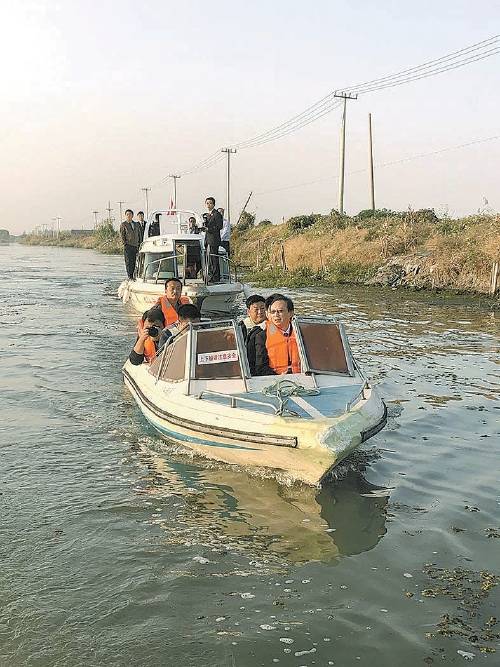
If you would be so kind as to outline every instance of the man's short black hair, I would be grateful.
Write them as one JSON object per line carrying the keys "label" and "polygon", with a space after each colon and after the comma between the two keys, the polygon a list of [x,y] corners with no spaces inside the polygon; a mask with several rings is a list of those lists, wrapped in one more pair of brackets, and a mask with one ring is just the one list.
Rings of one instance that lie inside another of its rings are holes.
{"label": "man's short black hair", "polygon": [[130,209],[126,209],[125,212],[125,214],[130,213],[133,215],[133,211]]}
{"label": "man's short black hair", "polygon": [[138,211],[137,215],[141,215],[141,213],[144,217],[144,212],[142,211]]}
{"label": "man's short black hair", "polygon": [[196,218],[194,216],[190,216],[189,219],[189,221],[193,221],[191,220],[195,221],[196,224]]}
{"label": "man's short black hair", "polygon": [[182,304],[178,309],[178,313],[179,319],[187,320],[191,321],[192,320],[200,319],[201,315],[199,309],[193,304]]}
{"label": "man's short black hair", "polygon": [[165,289],[169,282],[176,282],[180,284],[182,288],[182,282],[179,278],[175,277],[170,277],[172,278],[168,278],[165,282]]}
{"label": "man's short black hair", "polygon": [[252,305],[256,303],[260,303],[261,302],[265,304],[266,301],[263,295],[253,294],[247,298],[245,302],[247,310]]}
{"label": "man's short black hair", "polygon": [[165,326],[165,318],[162,310],[160,306],[155,306],[150,309],[144,312],[142,316],[143,323],[146,319],[152,322],[161,322]]}
{"label": "man's short black hair", "polygon": [[294,310],[294,305],[292,299],[282,294],[278,293],[274,293],[268,297],[265,302],[266,310],[270,309],[273,303],[277,301],[283,301],[287,304],[287,308],[289,312]]}
{"label": "man's short black hair", "polygon": [[208,200],[212,201],[212,202],[215,207],[215,198],[212,196],[208,196],[210,197],[207,197],[205,201],[210,201]]}

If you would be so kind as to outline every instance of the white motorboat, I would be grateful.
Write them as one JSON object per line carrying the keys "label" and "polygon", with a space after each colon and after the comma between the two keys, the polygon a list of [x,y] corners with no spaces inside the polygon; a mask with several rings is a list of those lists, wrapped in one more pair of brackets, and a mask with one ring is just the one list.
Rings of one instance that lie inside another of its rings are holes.
{"label": "white motorboat", "polygon": [[332,468],[358,446],[385,426],[387,415],[385,404],[364,376],[353,358],[342,324],[333,318],[293,318],[293,323],[300,355],[301,373],[251,378],[241,328],[234,320],[205,321],[191,325],[158,354],[152,363],[135,366],[127,361],[123,369],[124,381],[148,422],[166,439],[181,443],[197,454],[229,464],[258,469],[313,485],[320,485]]}
{"label": "white motorboat", "polygon": [[[118,291],[118,296],[135,311],[141,314],[152,306],[164,292],[164,285],[167,278],[178,277],[183,283],[182,294],[187,296],[200,308],[202,313],[228,314],[232,311],[238,298],[245,294],[245,286],[238,280],[235,268],[222,247],[218,259],[220,271],[220,282],[210,284],[208,280],[209,257],[204,245],[204,235],[189,233],[188,223],[189,217],[194,217],[199,228],[204,223],[197,213],[191,211],[171,210],[158,210],[151,213],[144,231],[144,239],[139,249],[133,278],[121,282]],[[160,221],[158,227],[159,235],[148,236],[156,221]]]}

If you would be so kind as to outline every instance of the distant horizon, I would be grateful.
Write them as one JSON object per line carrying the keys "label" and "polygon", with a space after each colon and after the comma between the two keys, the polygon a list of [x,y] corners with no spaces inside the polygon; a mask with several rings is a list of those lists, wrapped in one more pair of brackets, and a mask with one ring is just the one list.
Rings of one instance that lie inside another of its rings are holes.
{"label": "distant horizon", "polygon": [[[214,0],[209,9],[199,0],[187,0],[180,6],[170,1],[151,0],[144,8],[129,0],[104,0],[95,13],[81,0],[62,5],[54,0],[16,2],[7,0],[0,49],[5,64],[0,120],[4,129],[1,174],[5,228],[15,236],[61,216],[61,229],[93,228],[94,210],[102,220],[110,199],[116,227],[120,200],[135,211],[146,208],[142,188],[150,188],[150,208],[168,208],[173,186],[169,174],[183,173],[220,150],[279,126],[343,84],[381,77],[424,63],[492,36],[484,31],[498,22],[500,10],[492,0],[423,2],[418,6],[375,6],[367,0],[307,3],[299,1],[266,3],[258,0],[250,7],[236,7],[227,0]],[[362,96],[347,104],[345,210],[351,215],[370,207],[368,172],[368,112],[373,118],[376,207],[397,210],[432,208],[440,215],[447,210],[452,218],[475,214],[486,206],[499,210],[497,175],[500,161],[500,130],[498,120],[500,55],[494,56],[436,76]],[[248,210],[275,223],[292,216],[337,209],[340,111],[336,109],[310,124],[276,141],[238,151],[231,159],[231,216],[233,224],[252,190]],[[213,160],[210,168],[182,176],[177,182],[179,207],[202,212],[205,195],[213,194],[222,207],[226,205],[226,162]]]}

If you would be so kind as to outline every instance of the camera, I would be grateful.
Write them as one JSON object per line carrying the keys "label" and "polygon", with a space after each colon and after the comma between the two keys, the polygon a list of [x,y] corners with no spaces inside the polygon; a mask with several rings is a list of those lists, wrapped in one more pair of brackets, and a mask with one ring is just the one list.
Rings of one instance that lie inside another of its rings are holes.
{"label": "camera", "polygon": [[147,332],[150,337],[157,337],[160,331],[158,327],[152,326],[147,328]]}

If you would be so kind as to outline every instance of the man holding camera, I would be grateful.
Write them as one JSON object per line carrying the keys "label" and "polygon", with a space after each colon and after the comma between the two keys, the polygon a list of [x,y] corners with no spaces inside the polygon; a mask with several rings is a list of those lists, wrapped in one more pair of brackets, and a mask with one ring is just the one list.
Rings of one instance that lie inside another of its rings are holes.
{"label": "man holding camera", "polygon": [[223,219],[221,214],[215,207],[215,201],[214,197],[208,197],[205,202],[208,212],[203,215],[204,221],[204,227],[206,231],[205,238],[205,246],[207,254],[208,268],[208,283],[214,283],[220,282],[219,251],[219,247],[221,243],[221,232],[223,225]]}
{"label": "man holding camera", "polygon": [[153,360],[157,353],[160,336],[165,325],[165,319],[161,309],[156,306],[145,312],[138,322],[138,334],[136,342],[129,356],[130,362],[134,365],[140,365],[145,362],[149,364]]}

